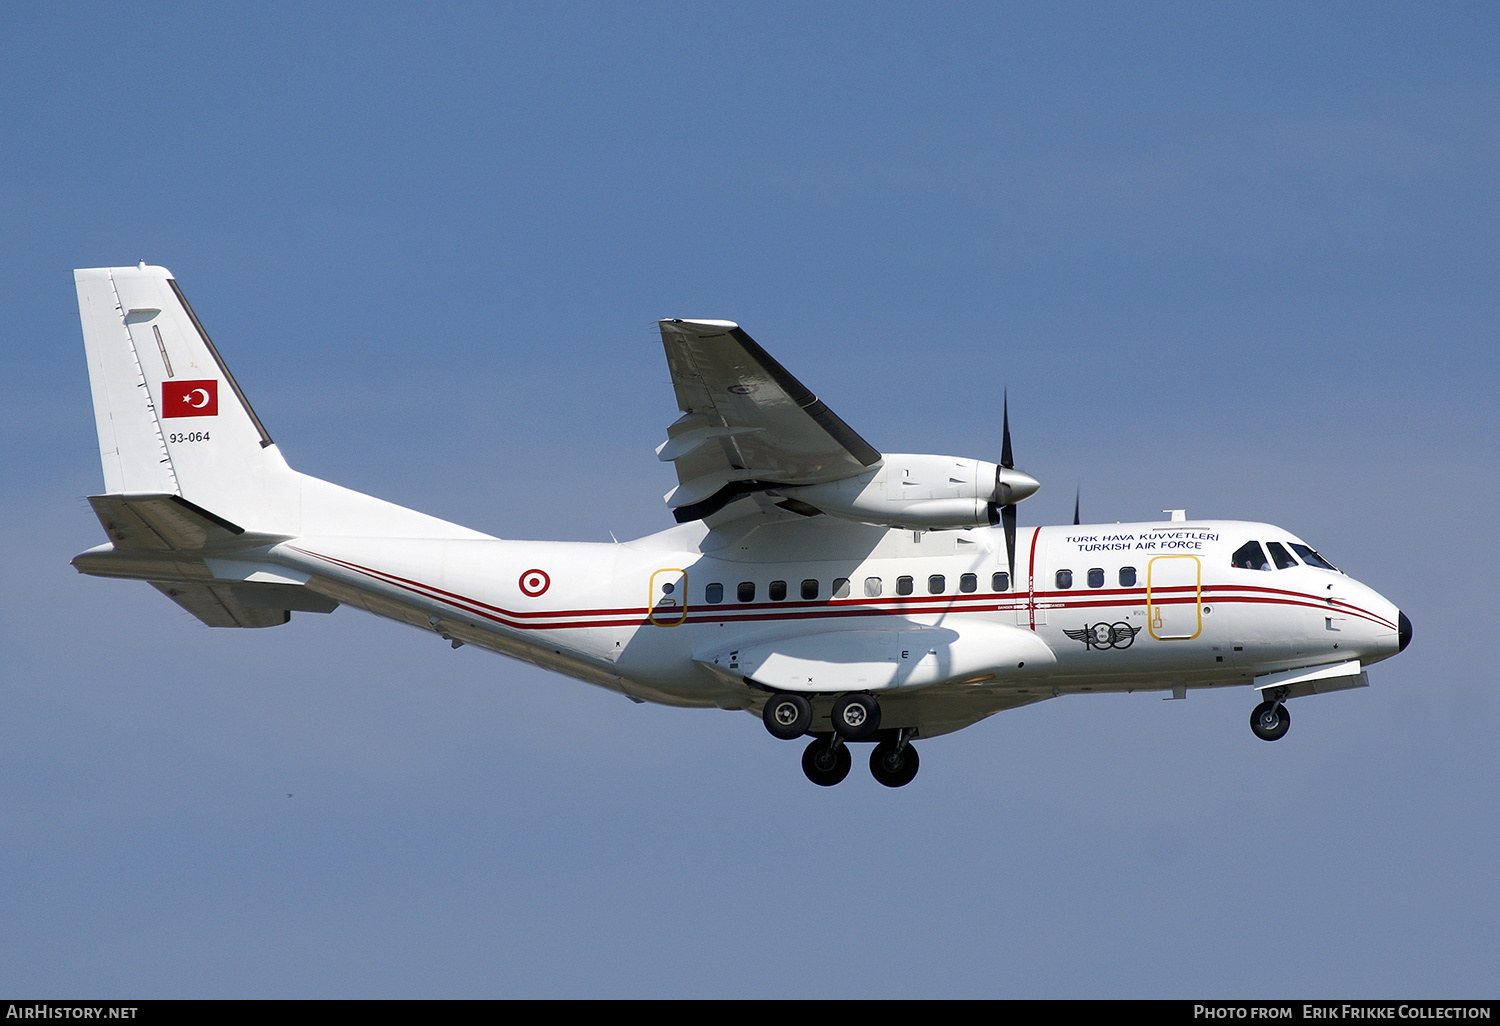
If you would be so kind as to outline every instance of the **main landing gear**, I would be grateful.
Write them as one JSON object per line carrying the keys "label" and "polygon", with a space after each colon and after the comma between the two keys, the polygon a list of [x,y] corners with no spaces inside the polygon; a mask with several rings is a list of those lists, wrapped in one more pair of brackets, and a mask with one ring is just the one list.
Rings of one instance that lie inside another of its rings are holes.
{"label": "main landing gear", "polygon": [[831,717],[834,731],[845,740],[854,741],[866,739],[878,730],[881,718],[879,705],[872,696],[861,693],[848,693],[835,700]]}
{"label": "main landing gear", "polygon": [[913,780],[919,768],[919,759],[916,751],[905,738],[905,730],[898,732],[897,740],[885,740],[876,745],[870,757],[870,770],[876,781],[887,787],[895,788],[903,786]]}
{"label": "main landing gear", "polygon": [[[852,764],[852,757],[843,738],[835,734],[815,737],[808,745],[802,757],[802,768],[809,780],[821,786],[833,786],[844,780],[850,771]],[[908,784],[916,776],[919,766],[917,751],[906,738],[906,730],[896,731],[897,738],[880,741],[872,751],[869,763],[874,780],[887,787],[896,788]]]}
{"label": "main landing gear", "polygon": [[809,780],[820,786],[834,786],[847,777],[852,765],[852,757],[842,738],[835,735],[829,738],[815,738],[805,749],[802,759],[802,768]]}
{"label": "main landing gear", "polygon": [[803,695],[792,693],[777,693],[767,701],[763,711],[763,720],[768,731],[778,739],[791,740],[803,735],[811,724],[812,714],[811,703]]}
{"label": "main landing gear", "polygon": [[[846,778],[853,764],[847,742],[873,739],[880,727],[881,711],[877,699],[865,693],[851,692],[839,696],[834,702],[830,718],[834,733],[816,735],[803,752],[802,767],[809,780],[820,786],[834,786]],[[916,751],[910,743],[908,729],[884,731],[870,758],[871,773],[878,782],[887,787],[901,787],[913,780],[920,765]],[[778,739],[789,740],[805,735],[812,722],[812,706],[806,695],[792,693],[776,693],[769,698],[763,710],[763,720],[768,731]]]}

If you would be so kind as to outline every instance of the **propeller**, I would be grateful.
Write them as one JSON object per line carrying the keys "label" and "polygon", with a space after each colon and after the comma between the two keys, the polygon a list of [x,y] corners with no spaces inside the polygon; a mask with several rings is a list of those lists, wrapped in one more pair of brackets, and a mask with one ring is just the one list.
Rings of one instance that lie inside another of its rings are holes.
{"label": "propeller", "polygon": [[1074,526],[1080,526],[1080,510],[1081,488],[1081,483],[1075,493],[1075,497]]}
{"label": "propeller", "polygon": [[996,484],[991,506],[991,524],[999,523],[1003,528],[1007,549],[1011,586],[1015,587],[1016,541],[1017,523],[1016,504],[1036,492],[1041,485],[1031,476],[1015,469],[1008,417],[1008,389],[1004,396],[1001,461],[996,471]]}

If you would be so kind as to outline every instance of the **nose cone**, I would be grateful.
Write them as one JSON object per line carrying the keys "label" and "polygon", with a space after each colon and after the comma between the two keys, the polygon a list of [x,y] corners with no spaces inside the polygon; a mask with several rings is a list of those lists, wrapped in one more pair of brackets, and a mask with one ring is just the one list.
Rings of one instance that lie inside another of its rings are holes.
{"label": "nose cone", "polygon": [[1000,468],[997,472],[997,497],[1001,503],[1015,503],[1025,499],[1039,490],[1040,484],[1035,478],[1021,471],[1010,468]]}
{"label": "nose cone", "polygon": [[1410,620],[1404,612],[1398,612],[1398,633],[1399,647],[1398,651],[1404,651],[1411,641],[1413,628]]}

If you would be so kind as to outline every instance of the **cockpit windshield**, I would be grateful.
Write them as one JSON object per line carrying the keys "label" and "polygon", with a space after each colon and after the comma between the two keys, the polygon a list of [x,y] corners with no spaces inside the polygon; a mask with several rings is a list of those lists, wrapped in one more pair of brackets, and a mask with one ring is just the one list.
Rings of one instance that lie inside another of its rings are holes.
{"label": "cockpit windshield", "polygon": [[1291,547],[1296,554],[1307,565],[1337,572],[1341,572],[1308,545],[1292,542]]}
{"label": "cockpit windshield", "polygon": [[1294,568],[1299,563],[1288,550],[1288,546],[1305,565],[1342,573],[1308,545],[1289,541],[1284,543],[1273,541],[1266,543],[1264,547],[1260,541],[1248,541],[1232,553],[1231,564],[1236,568],[1266,571],[1279,570]]}
{"label": "cockpit windshield", "polygon": [[1297,562],[1279,542],[1268,542],[1268,547],[1277,569],[1286,569],[1296,566]]}
{"label": "cockpit windshield", "polygon": [[1249,541],[1234,552],[1232,556],[1232,565],[1237,568],[1269,571],[1271,567],[1259,542],[1255,541]]}

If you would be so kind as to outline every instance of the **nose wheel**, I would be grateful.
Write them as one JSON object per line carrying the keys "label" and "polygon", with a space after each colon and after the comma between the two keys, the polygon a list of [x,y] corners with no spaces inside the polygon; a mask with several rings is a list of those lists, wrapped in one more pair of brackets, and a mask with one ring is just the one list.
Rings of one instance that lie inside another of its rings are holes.
{"label": "nose wheel", "polygon": [[1250,725],[1255,736],[1265,741],[1277,741],[1286,734],[1290,725],[1290,715],[1285,706],[1275,701],[1266,701],[1255,707],[1251,714]]}

